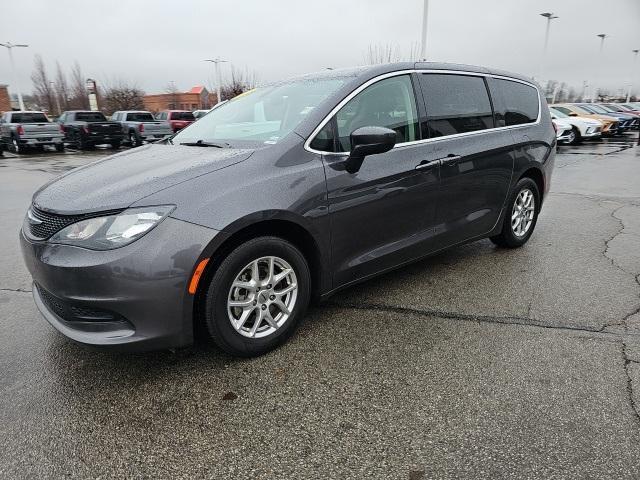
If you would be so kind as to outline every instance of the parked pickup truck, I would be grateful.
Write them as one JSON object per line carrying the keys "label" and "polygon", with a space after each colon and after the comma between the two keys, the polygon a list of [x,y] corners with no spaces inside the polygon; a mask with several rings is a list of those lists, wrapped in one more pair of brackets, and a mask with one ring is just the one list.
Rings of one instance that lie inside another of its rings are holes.
{"label": "parked pickup truck", "polygon": [[119,148],[123,139],[123,132],[120,124],[112,121],[108,121],[102,113],[97,111],[66,111],[58,118],[58,122],[64,130],[65,137],[65,141],[82,150],[92,148],[96,145],[101,144],[110,144],[113,149]]}
{"label": "parked pickup truck", "polygon": [[10,150],[16,153],[23,153],[30,148],[37,148],[41,149],[46,145],[51,145],[55,147],[57,151],[64,151],[64,146],[63,139],[64,135],[59,126],[50,122],[46,115],[42,112],[34,111],[10,111],[4,113],[0,119],[0,135],[1,139],[0,143],[6,144]]}
{"label": "parked pickup truck", "polygon": [[169,122],[174,133],[179,131],[192,123],[196,120],[192,112],[188,111],[180,110],[168,110],[160,112],[156,115],[157,120],[163,120]]}
{"label": "parked pickup truck", "polygon": [[119,123],[122,127],[123,133],[125,137],[125,142],[127,139],[131,146],[139,146],[145,141],[159,140],[173,134],[172,126],[166,121],[157,121],[149,111],[117,111],[111,116],[111,120]]}

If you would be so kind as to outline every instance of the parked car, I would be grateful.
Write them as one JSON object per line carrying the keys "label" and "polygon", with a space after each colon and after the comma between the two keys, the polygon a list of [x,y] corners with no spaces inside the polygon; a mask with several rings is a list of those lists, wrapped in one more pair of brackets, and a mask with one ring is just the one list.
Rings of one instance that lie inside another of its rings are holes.
{"label": "parked car", "polygon": [[196,120],[192,112],[188,111],[180,110],[167,110],[159,113],[156,117],[159,121],[160,120],[168,121],[174,133],[179,131],[192,123]]}
{"label": "parked car", "polygon": [[208,113],[216,109],[225,104],[228,100],[224,100],[214,105],[211,109],[205,110],[197,110],[193,112],[194,116],[196,120],[202,117]]}
{"label": "parked car", "polygon": [[562,104],[554,104],[550,106],[553,110],[562,112],[572,117],[580,117],[598,120],[603,123],[602,132],[602,136],[611,136],[623,133],[619,128],[619,124],[618,120],[610,115],[598,114],[594,113],[574,104],[564,103]]}
{"label": "parked car", "polygon": [[638,104],[628,103],[625,103],[621,104],[616,104],[619,105],[625,109],[625,111],[630,111],[636,113],[640,113],[640,105]]}
{"label": "parked car", "polygon": [[571,116],[553,107],[550,107],[551,118],[554,120],[561,120],[572,125],[572,134],[570,134],[567,143],[574,145],[577,144],[586,139],[592,139],[601,138],[603,126],[604,125],[602,121],[584,117]]}
{"label": "parked car", "polygon": [[79,111],[65,111],[58,119],[58,123],[62,126],[65,136],[65,141],[82,150],[92,148],[100,144],[110,144],[113,149],[118,149],[122,143],[123,137],[122,127],[118,122],[108,121],[102,112],[94,111]]}
{"label": "parked car", "polygon": [[24,153],[26,150],[35,148],[40,149],[47,145],[54,146],[56,150],[60,152],[64,150],[63,133],[58,125],[51,123],[45,114],[39,111],[7,111],[0,118],[0,137],[12,152],[17,153]]}
{"label": "parked car", "polygon": [[573,126],[568,122],[558,118],[554,119],[552,116],[552,121],[555,129],[556,135],[556,139],[558,143],[571,143],[575,136],[573,132]]}
{"label": "parked car", "polygon": [[640,122],[640,113],[628,109],[616,104],[602,103],[597,105],[601,107],[601,108],[614,114],[621,114],[626,115],[631,117],[631,121],[629,124],[629,129],[638,129]]}
{"label": "parked car", "polygon": [[582,103],[576,105],[586,110],[595,114],[607,115],[610,116],[618,121],[618,129],[619,133],[623,133],[633,127],[633,123],[635,119],[634,116],[626,114],[619,113],[607,108],[605,108],[601,105],[592,103]]}
{"label": "parked car", "polygon": [[160,140],[174,133],[171,126],[167,121],[157,121],[149,111],[117,111],[111,116],[111,120],[117,122],[122,126],[123,134],[125,138],[131,146],[139,146],[145,141],[153,141]]}
{"label": "parked car", "polygon": [[521,247],[530,239],[549,189],[555,155],[555,134],[544,96],[526,77],[478,67],[419,62],[326,71],[264,86],[234,99],[163,142],[127,151],[71,172],[42,187],[34,196],[20,235],[23,256],[34,281],[33,293],[37,307],[51,324],[70,338],[83,343],[139,350],[182,346],[193,342],[194,326],[201,325],[221,348],[234,355],[254,357],[284,343],[304,317],[310,298],[324,299],[340,289],[450,247],[487,237],[500,247]]}

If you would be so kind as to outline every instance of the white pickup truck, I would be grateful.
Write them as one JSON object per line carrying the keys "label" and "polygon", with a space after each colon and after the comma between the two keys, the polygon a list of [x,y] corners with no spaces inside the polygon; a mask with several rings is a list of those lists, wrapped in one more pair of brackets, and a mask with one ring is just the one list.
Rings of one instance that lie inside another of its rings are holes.
{"label": "white pickup truck", "polygon": [[47,117],[43,112],[35,111],[10,111],[4,113],[0,119],[0,143],[6,144],[9,150],[15,153],[22,153],[31,148],[36,148],[41,149],[46,145],[54,146],[57,151],[62,152],[64,149],[64,133],[58,124],[51,123]]}
{"label": "white pickup truck", "polygon": [[111,116],[111,120],[121,124],[125,138],[133,147],[141,145],[145,141],[150,141],[159,140],[174,133],[169,122],[156,120],[150,112],[146,111],[117,111]]}

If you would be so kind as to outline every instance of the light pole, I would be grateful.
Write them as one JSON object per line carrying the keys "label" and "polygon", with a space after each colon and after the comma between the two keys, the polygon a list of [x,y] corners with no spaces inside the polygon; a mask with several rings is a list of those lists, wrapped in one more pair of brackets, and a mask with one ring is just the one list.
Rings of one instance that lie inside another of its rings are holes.
{"label": "light pole", "polygon": [[[609,35],[602,33],[601,34],[597,34],[597,35],[600,39],[599,61],[600,65],[600,71],[602,71],[604,41]],[[596,86],[594,85],[591,99],[591,103],[595,103],[596,90]]]}
{"label": "light pole", "polygon": [[428,16],[428,12],[429,0],[424,0],[423,16],[422,31],[422,40],[421,45],[420,60],[426,61],[426,52],[427,36]]}
{"label": "light pole", "polygon": [[12,51],[13,48],[25,48],[29,46],[25,44],[12,44],[10,41],[5,43],[0,43],[0,45],[6,48],[8,52],[11,66],[12,70],[12,80],[17,91],[20,110],[25,110],[22,94],[16,81],[16,74]]}
{"label": "light pole", "polygon": [[549,36],[551,21],[554,19],[560,18],[559,17],[550,12],[546,12],[539,14],[547,19],[544,43],[543,53],[542,58],[540,64],[539,77],[539,81],[542,82],[542,78],[544,74],[544,63],[546,58]]}
{"label": "light pole", "polygon": [[52,94],[55,98],[56,101],[57,111],[58,116],[60,116],[62,112],[61,111],[60,99],[58,94],[55,89],[55,85],[53,81],[49,81],[50,85]]}
{"label": "light pole", "polygon": [[215,64],[216,83],[217,97],[217,103],[221,103],[221,83],[220,68],[219,64],[228,62],[225,60],[221,60],[218,56],[214,59],[205,59],[206,62],[210,62]]}
{"label": "light pole", "polygon": [[640,49],[635,49],[631,51],[634,55],[634,59],[632,64],[631,77],[629,87],[627,93],[626,100],[627,104],[629,102],[635,78],[635,67],[638,55],[640,51]]}

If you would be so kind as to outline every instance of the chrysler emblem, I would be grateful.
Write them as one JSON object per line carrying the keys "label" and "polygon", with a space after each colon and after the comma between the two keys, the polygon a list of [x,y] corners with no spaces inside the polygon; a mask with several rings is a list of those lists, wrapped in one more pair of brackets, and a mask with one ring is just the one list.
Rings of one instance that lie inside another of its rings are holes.
{"label": "chrysler emblem", "polygon": [[43,223],[43,221],[35,217],[34,213],[33,213],[31,208],[30,208],[27,213],[28,220],[30,224],[34,225],[38,225]]}

